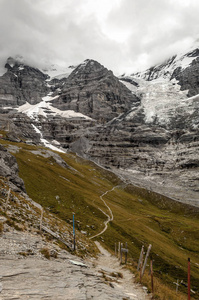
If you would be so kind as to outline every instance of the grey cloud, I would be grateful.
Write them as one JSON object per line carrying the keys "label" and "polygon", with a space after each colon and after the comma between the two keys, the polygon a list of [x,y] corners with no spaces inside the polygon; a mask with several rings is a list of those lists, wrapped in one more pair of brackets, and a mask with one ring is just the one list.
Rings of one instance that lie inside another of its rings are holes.
{"label": "grey cloud", "polygon": [[[70,64],[77,64],[87,58],[92,58],[97,60],[117,73],[148,67],[166,58],[190,43],[197,37],[199,30],[199,26],[197,13],[199,10],[199,5],[198,1],[192,0],[169,0],[119,0],[115,6],[115,1],[111,0],[113,4],[113,7],[103,25],[97,17],[97,12],[94,14],[89,13],[89,0],[58,0],[0,0],[0,38],[1,42],[0,53],[0,61],[2,66],[9,55],[21,54],[29,63],[42,67],[48,62],[62,64],[66,66]],[[128,38],[122,42],[119,38],[121,35],[128,33]],[[82,5],[88,5],[88,13],[83,12]],[[110,35],[112,31],[115,33],[114,37]]]}
{"label": "grey cloud", "polygon": [[[119,8],[113,9],[107,21],[114,28],[118,27],[129,30],[131,33],[127,42],[127,55],[129,59],[129,63],[132,67],[132,70],[138,68],[149,67],[154,64],[158,63],[186,47],[187,47],[189,42],[191,43],[197,38],[199,31],[198,15],[199,7],[199,2],[193,0],[187,1],[169,0],[151,0],[147,1],[143,0],[136,1],[136,0],[129,1],[127,0],[122,0]],[[119,18],[123,22],[116,23]],[[141,60],[143,56],[145,59]]]}
{"label": "grey cloud", "polygon": [[[64,5],[64,10],[58,14],[49,13],[48,6],[51,2],[47,0],[36,1],[24,0],[0,0],[0,14],[1,40],[0,58],[3,63],[8,56],[19,54],[25,57],[28,61],[34,65],[38,64],[41,68],[48,61],[54,63],[61,62],[66,65],[79,63],[86,58],[93,58],[99,60],[103,63],[107,64],[111,69],[110,57],[115,57],[117,52],[118,47],[117,43],[109,40],[102,32],[99,24],[94,16],[90,16],[85,18],[80,13],[77,6],[74,6],[74,1],[67,1],[68,5]],[[39,4],[38,6],[34,4]]]}

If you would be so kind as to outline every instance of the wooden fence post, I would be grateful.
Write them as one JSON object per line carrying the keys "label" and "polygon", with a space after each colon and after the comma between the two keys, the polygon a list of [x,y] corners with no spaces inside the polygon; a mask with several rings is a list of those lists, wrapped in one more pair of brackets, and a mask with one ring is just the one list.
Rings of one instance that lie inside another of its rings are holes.
{"label": "wooden fence post", "polygon": [[42,227],[43,213],[43,208],[42,206],[41,211],[40,224],[40,233],[42,231]]}
{"label": "wooden fence post", "polygon": [[125,256],[125,264],[127,264],[127,253],[128,255],[127,243],[125,244],[125,248],[123,248],[123,244],[121,242],[120,256],[120,262],[122,265],[122,257],[124,252]]}
{"label": "wooden fence post", "polygon": [[176,288],[176,293],[178,293],[179,281],[179,279],[177,279]]}
{"label": "wooden fence post", "polygon": [[179,283],[179,279],[177,279],[177,282],[173,282],[176,286],[176,295],[178,293],[178,289],[180,285]]}
{"label": "wooden fence post", "polygon": [[153,296],[154,290],[153,277],[153,262],[152,258],[150,262],[150,266],[151,280],[151,292]]}
{"label": "wooden fence post", "polygon": [[137,271],[139,271],[141,263],[142,257],[143,259],[144,248],[144,244],[141,249],[140,255],[137,268]]}
{"label": "wooden fence post", "polygon": [[75,222],[74,213],[73,216],[73,234],[74,242],[73,240],[74,246],[74,252],[76,250],[76,246],[75,233]]}
{"label": "wooden fence post", "polygon": [[142,276],[143,262],[144,255],[144,251],[143,251],[140,263],[140,282],[141,284]]}
{"label": "wooden fence post", "polygon": [[5,213],[7,211],[8,203],[10,196],[11,188],[9,188],[9,189],[6,201],[5,208]]}
{"label": "wooden fence post", "polygon": [[115,255],[117,258],[117,243],[115,243]]}
{"label": "wooden fence post", "polygon": [[120,260],[120,242],[118,242],[118,257]]}
{"label": "wooden fence post", "polygon": [[188,300],[190,300],[190,258],[188,258]]}
{"label": "wooden fence post", "polygon": [[122,264],[122,253],[123,243],[121,243],[120,256],[120,264]]}
{"label": "wooden fence post", "polygon": [[125,253],[125,264],[127,264],[127,255],[128,251],[127,247],[127,243],[126,241],[125,248],[126,248]]}
{"label": "wooden fence post", "polygon": [[147,251],[145,258],[144,264],[142,270],[141,277],[143,277],[147,262],[148,257],[151,249],[152,245],[150,244]]}

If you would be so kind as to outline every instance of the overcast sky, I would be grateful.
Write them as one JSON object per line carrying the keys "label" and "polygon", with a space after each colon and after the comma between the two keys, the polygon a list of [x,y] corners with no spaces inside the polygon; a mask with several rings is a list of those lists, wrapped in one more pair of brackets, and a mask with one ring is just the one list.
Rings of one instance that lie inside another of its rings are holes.
{"label": "overcast sky", "polygon": [[46,64],[53,63],[65,66],[79,63],[88,58],[94,59],[113,71],[116,75],[126,72],[130,73],[147,68],[188,47],[199,37],[199,0],[193,0],[0,0],[0,60],[2,65],[8,56],[22,55],[29,63],[42,67]]}

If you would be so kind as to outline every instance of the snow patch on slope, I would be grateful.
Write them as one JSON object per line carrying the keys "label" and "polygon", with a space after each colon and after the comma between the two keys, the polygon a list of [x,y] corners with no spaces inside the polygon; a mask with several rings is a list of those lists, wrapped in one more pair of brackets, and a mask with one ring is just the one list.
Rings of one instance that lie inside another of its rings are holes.
{"label": "snow patch on slope", "polygon": [[38,120],[38,116],[48,117],[51,116],[60,116],[67,119],[79,119],[92,120],[91,118],[81,113],[78,113],[72,110],[69,110],[63,111],[56,108],[51,105],[50,101],[57,99],[60,96],[51,97],[49,93],[49,95],[45,97],[43,97],[41,102],[34,105],[31,105],[31,104],[27,102],[23,105],[17,108],[18,112],[20,112],[24,113],[29,117],[34,120]]}
{"label": "snow patch on slope", "polygon": [[51,149],[52,150],[57,151],[61,153],[65,153],[64,151],[55,146],[50,143],[45,139],[44,139],[42,134],[40,130],[33,124],[32,125],[35,131],[39,134],[40,134],[40,138],[41,136],[40,140],[44,145],[46,147]]}

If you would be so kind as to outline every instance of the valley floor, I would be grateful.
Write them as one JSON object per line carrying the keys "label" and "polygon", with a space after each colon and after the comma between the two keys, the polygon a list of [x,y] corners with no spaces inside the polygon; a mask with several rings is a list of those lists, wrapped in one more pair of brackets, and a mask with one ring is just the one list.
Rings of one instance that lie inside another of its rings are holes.
{"label": "valley floor", "polygon": [[194,179],[190,176],[189,178],[189,172],[183,173],[183,171],[180,173],[178,170],[171,173],[168,172],[164,174],[163,173],[159,176],[158,174],[151,174],[147,175],[143,173],[136,170],[120,169],[115,169],[114,171],[116,175],[118,175],[124,182],[138,186],[142,188],[145,188],[150,191],[153,191],[177,201],[194,206],[199,207],[198,195],[198,176]]}
{"label": "valley floor", "polygon": [[[138,299],[142,300],[146,299],[150,299],[145,290],[133,281],[133,275],[127,270],[121,267],[117,259],[109,254],[98,242],[97,245],[101,253],[97,259],[88,259],[84,261],[76,257],[64,250],[60,250],[56,245],[45,241],[37,234],[23,233],[15,231],[4,232],[0,239],[0,262],[1,266],[0,281],[0,299],[5,300],[47,299],[66,300],[111,299]],[[40,251],[42,248],[48,248],[50,252],[58,252],[58,257],[49,259],[44,258]],[[122,276],[117,276],[117,274],[122,274]]]}

